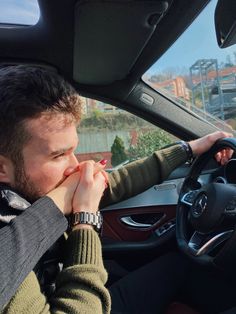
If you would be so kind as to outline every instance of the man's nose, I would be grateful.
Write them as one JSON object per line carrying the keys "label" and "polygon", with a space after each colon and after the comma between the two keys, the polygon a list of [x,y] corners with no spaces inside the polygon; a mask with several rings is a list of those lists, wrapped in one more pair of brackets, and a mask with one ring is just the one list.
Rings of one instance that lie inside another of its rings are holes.
{"label": "man's nose", "polygon": [[76,171],[77,167],[79,164],[77,157],[76,158],[75,154],[72,154],[70,157],[69,161],[68,166],[65,170],[64,172],[64,176],[68,176],[72,174],[72,173]]}
{"label": "man's nose", "polygon": [[75,154],[74,153],[71,155],[70,162],[70,167],[72,167],[76,168],[77,167],[79,163],[77,158]]}

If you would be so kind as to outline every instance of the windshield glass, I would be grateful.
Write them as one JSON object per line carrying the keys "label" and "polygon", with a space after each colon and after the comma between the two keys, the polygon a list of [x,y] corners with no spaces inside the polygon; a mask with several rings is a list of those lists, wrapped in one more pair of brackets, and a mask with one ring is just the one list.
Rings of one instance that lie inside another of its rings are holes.
{"label": "windshield glass", "polygon": [[214,12],[217,1],[212,0],[182,35],[169,49],[143,76],[144,81],[159,92],[172,99],[180,105],[185,107],[212,123],[221,128],[224,128],[224,123],[229,124],[235,131],[236,127],[236,45],[222,49],[218,47],[216,38],[214,22]]}

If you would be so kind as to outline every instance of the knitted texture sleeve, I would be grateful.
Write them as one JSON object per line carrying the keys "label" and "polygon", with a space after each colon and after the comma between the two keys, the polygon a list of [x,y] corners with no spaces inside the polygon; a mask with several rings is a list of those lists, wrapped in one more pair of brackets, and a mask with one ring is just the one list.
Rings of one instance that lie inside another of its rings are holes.
{"label": "knitted texture sleeve", "polygon": [[128,198],[138,194],[144,191],[152,186],[165,180],[173,170],[182,164],[187,160],[187,155],[180,145],[177,144],[162,150],[156,152],[151,156],[131,163],[122,168],[115,171],[109,174],[109,187],[106,191],[100,205],[101,208]]}
{"label": "knitted texture sleeve", "polygon": [[34,314],[41,313],[46,314],[50,313],[85,314],[91,314],[110,313],[111,302],[108,290],[104,286],[107,279],[107,274],[104,268],[102,258],[100,241],[95,231],[84,229],[73,231],[66,242],[64,268],[58,276],[56,284],[56,290],[52,298],[48,302],[40,291],[40,287],[35,275],[32,271],[19,288],[17,292],[8,305],[4,309],[0,314]]}
{"label": "knitted texture sleeve", "polygon": [[50,247],[63,233],[67,228],[68,224],[66,219],[56,206],[51,199],[47,197],[43,197],[33,204],[27,210],[17,217],[8,225],[0,229],[1,254],[0,255],[0,308],[2,308],[10,299],[15,293],[19,286],[34,267],[41,257]]}

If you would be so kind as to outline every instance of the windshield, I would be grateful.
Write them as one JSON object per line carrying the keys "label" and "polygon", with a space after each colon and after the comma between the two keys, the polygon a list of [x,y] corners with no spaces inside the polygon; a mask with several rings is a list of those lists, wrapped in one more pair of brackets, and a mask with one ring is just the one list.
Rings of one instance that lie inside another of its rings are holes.
{"label": "windshield", "polygon": [[143,76],[144,81],[159,92],[170,98],[180,105],[186,107],[193,112],[217,126],[223,129],[225,123],[229,125],[236,131],[236,45],[223,49],[218,47],[216,38],[214,22],[214,12],[217,1],[212,0],[182,35],[169,49]]}

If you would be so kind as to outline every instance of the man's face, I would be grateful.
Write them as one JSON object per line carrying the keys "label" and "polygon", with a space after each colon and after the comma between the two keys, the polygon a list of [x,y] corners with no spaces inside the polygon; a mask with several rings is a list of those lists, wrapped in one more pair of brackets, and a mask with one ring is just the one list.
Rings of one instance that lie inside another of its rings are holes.
{"label": "man's face", "polygon": [[65,171],[70,167],[74,168],[79,164],[74,154],[74,151],[78,143],[78,139],[76,129],[76,125],[72,120],[72,116],[58,113],[53,116],[46,115],[42,115],[38,118],[30,120],[26,122],[26,129],[32,136],[29,142],[24,146],[22,151],[23,165],[15,165],[14,182],[10,182],[12,186],[29,200],[33,201],[46,194],[60,184],[65,178]]}

